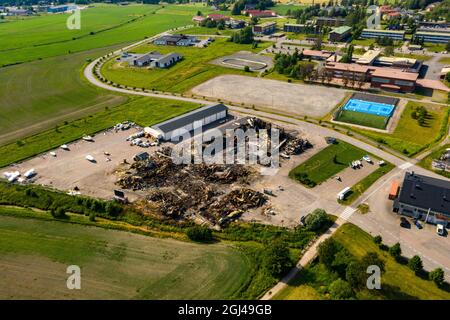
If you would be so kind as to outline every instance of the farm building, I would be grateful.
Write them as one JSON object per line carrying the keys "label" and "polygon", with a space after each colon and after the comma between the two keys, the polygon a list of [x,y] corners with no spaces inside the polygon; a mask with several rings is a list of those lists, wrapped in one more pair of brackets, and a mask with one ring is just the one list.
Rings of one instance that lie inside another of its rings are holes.
{"label": "farm building", "polygon": [[219,21],[223,20],[225,21],[230,20],[230,17],[226,16],[222,14],[212,13],[213,14],[209,14],[208,13],[207,18],[213,21]]}
{"label": "farm building", "polygon": [[329,34],[329,41],[335,42],[339,42],[344,40],[348,38],[351,34],[351,27],[347,26],[339,26],[341,27],[334,28]]}
{"label": "farm building", "polygon": [[161,54],[160,52],[153,51],[146,54],[133,56],[131,59],[128,59],[130,65],[139,67],[150,66],[150,67],[165,68],[169,67],[182,59],[182,56],[176,53]]}
{"label": "farm building", "polygon": [[275,32],[276,28],[276,22],[267,22],[253,26],[253,33],[257,35],[267,35],[272,33]]}
{"label": "farm building", "polygon": [[197,42],[198,41],[196,37],[179,34],[173,34],[175,35],[171,35],[163,36],[155,40],[154,41],[153,43],[157,45],[162,45],[183,46],[190,46]]}
{"label": "farm building", "polygon": [[258,18],[262,18],[275,17],[277,16],[275,12],[270,10],[245,10],[244,9],[243,14],[247,15],[251,18],[255,17]]}
{"label": "farm building", "polygon": [[198,24],[202,23],[202,22],[207,19],[203,16],[194,16],[192,19],[192,21]]}
{"label": "farm building", "polygon": [[177,117],[171,119],[150,127],[156,132],[160,133],[161,137],[165,140],[177,139],[186,132],[190,132],[195,129],[205,126],[219,120],[227,118],[228,112],[228,108],[222,104],[205,106]]}
{"label": "farm building", "polygon": [[427,219],[427,222],[447,225],[450,220],[450,182],[448,181],[421,175],[412,172],[405,174],[399,196],[394,201],[393,208],[394,212],[423,220]]}

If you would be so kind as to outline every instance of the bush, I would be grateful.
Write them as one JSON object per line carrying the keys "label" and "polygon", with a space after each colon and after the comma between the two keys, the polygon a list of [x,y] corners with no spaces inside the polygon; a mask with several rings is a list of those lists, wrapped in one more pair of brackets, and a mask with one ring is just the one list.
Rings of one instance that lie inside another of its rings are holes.
{"label": "bush", "polygon": [[408,267],[412,270],[417,274],[422,271],[423,271],[423,264],[421,259],[419,256],[415,255],[408,261]]}
{"label": "bush", "polygon": [[380,245],[382,242],[382,237],[380,235],[376,235],[378,236],[375,236],[373,240],[375,244]]}
{"label": "bush", "polygon": [[402,252],[401,248],[400,243],[397,242],[397,243],[390,247],[389,250],[390,255],[396,259],[400,258],[402,253]]}
{"label": "bush", "polygon": [[52,208],[50,211],[52,216],[57,219],[66,218],[66,213],[64,208],[60,207],[55,207],[57,208]]}
{"label": "bush", "polygon": [[385,264],[384,260],[381,259],[376,252],[367,252],[363,257],[361,261],[363,267],[366,271],[367,273],[367,268],[370,266],[378,266],[383,274],[384,270],[385,272]]}
{"label": "bush", "polygon": [[329,288],[330,294],[333,299],[337,299],[339,300],[352,298],[354,295],[354,293],[349,283],[341,279],[336,280],[330,284]]}
{"label": "bush", "polygon": [[444,284],[444,272],[441,268],[437,268],[435,269],[429,273],[429,279],[435,283],[436,285],[440,287],[441,286]]}
{"label": "bush", "polygon": [[274,241],[269,242],[265,248],[264,257],[264,266],[272,276],[279,277],[286,272],[293,266],[292,262],[290,258],[289,247],[287,243],[278,239]]}
{"label": "bush", "polygon": [[209,228],[202,226],[195,226],[188,228],[188,229],[186,233],[189,239],[193,241],[200,242],[209,242],[213,240],[213,236],[212,232]]}
{"label": "bush", "polygon": [[331,269],[332,266],[335,258],[336,253],[338,252],[340,248],[339,243],[338,243],[332,238],[328,238],[323,242],[319,245],[318,250],[319,259],[320,263],[323,263],[327,268]]}
{"label": "bush", "polygon": [[359,262],[357,261],[352,261],[348,266],[346,270],[346,274],[345,277],[348,282],[351,286],[353,288],[364,288],[366,284],[367,274],[366,275],[366,270],[363,265]]}
{"label": "bush", "polygon": [[305,221],[305,225],[307,229],[312,231],[316,231],[320,229],[327,223],[329,219],[327,214],[325,210],[321,209],[315,209],[314,211],[307,216]]}

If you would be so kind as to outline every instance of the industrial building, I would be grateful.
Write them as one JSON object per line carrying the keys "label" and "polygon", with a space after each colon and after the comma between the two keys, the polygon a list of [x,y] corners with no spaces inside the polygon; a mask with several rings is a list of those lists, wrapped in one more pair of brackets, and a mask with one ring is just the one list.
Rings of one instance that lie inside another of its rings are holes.
{"label": "industrial building", "polygon": [[414,35],[414,39],[417,40],[427,43],[440,43],[445,44],[449,42],[450,42],[450,30],[448,29],[434,29],[431,31],[425,31],[421,30],[417,31]]}
{"label": "industrial building", "polygon": [[388,30],[368,29],[363,29],[360,36],[362,38],[374,39],[381,38],[385,37],[390,39],[395,40],[403,41],[405,37],[405,31]]}
{"label": "industrial building", "polygon": [[47,12],[52,13],[59,13],[71,11],[76,10],[78,7],[75,5],[61,5],[57,6],[50,6],[47,10]]}
{"label": "industrial building", "polygon": [[347,26],[342,26],[335,28],[329,32],[329,41],[336,42],[340,42],[348,38],[351,34],[351,27]]}
{"label": "industrial building", "polygon": [[393,208],[394,212],[429,222],[437,224],[437,223],[447,225],[450,220],[450,182],[445,180],[430,177],[417,174],[413,172],[409,173],[407,172],[404,177],[403,183],[398,196],[394,201]]}
{"label": "industrial building", "polygon": [[275,32],[276,28],[276,22],[268,22],[264,23],[253,26],[253,33],[257,35],[267,35],[272,33]]}
{"label": "industrial building", "polygon": [[190,132],[197,128],[203,127],[221,119],[225,119],[228,114],[228,108],[222,104],[216,104],[202,107],[193,111],[187,113],[158,124],[151,127],[152,131],[154,132],[164,140],[168,140],[177,139],[186,132]]}
{"label": "industrial building", "polygon": [[154,51],[148,53],[140,55],[131,55],[131,59],[126,55],[122,56],[124,60],[128,60],[129,64],[133,66],[142,67],[147,66],[161,68],[165,68],[169,67],[182,59],[182,56],[176,53],[161,54],[161,53]]}
{"label": "industrial building", "polygon": [[163,36],[155,40],[154,41],[153,43],[157,45],[161,45],[182,46],[189,46],[193,45],[198,41],[196,37],[179,34],[175,34],[171,35]]}

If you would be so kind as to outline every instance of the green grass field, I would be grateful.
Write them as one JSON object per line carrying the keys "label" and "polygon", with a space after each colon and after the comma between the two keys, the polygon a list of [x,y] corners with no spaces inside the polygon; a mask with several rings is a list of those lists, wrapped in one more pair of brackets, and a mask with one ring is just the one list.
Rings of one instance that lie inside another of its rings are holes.
{"label": "green grass field", "polygon": [[215,39],[217,40],[206,48],[160,46],[149,44],[143,45],[132,51],[139,53],[143,53],[151,51],[157,51],[162,53],[177,52],[183,56],[183,60],[179,62],[167,69],[151,69],[131,67],[125,62],[118,62],[112,59],[104,64],[102,68],[102,73],[107,79],[117,83],[140,88],[156,89],[158,90],[176,92],[184,92],[199,84],[216,76],[223,74],[242,74],[249,75],[250,73],[235,69],[218,66],[208,63],[216,58],[234,53],[243,50],[256,52],[271,44],[266,43],[262,43],[256,48],[252,49],[252,45],[244,45],[228,42],[227,39]]}
{"label": "green grass field", "polygon": [[[175,27],[192,24],[191,18],[198,10],[199,6],[181,6],[169,5],[165,7],[153,5],[138,5],[122,6],[101,4],[81,12],[81,30],[67,30],[66,25],[67,14],[37,16],[32,18],[8,22],[0,25],[0,37],[2,41],[2,48],[0,52],[0,66],[39,59],[114,45],[120,43],[126,43],[142,39]],[[211,9],[200,8],[207,14]]]}
{"label": "green grass field", "polygon": [[2,68],[0,74],[0,103],[0,144],[47,129],[61,123],[65,120],[76,119],[103,109],[107,106],[111,107],[126,102],[128,98],[91,86],[81,75],[83,66],[88,58],[94,58],[109,51],[113,48],[105,48],[69,55],[51,58],[13,66]]}
{"label": "green grass field", "polygon": [[341,115],[335,120],[339,121],[369,127],[381,129],[385,129],[387,124],[386,117],[364,113],[346,110],[342,110]]}
{"label": "green grass field", "polygon": [[163,121],[191,110],[195,109],[198,105],[191,103],[160,99],[156,98],[136,97],[129,102],[125,104],[107,109],[89,116],[61,125],[56,128],[42,132],[38,134],[27,137],[15,143],[0,146],[0,154],[2,154],[0,161],[0,167],[22,160],[51,149],[57,147],[62,144],[79,139],[86,134],[92,134],[103,130],[113,126],[117,123],[125,120],[129,120],[144,125],[151,125]]}
{"label": "green grass field", "polygon": [[301,164],[293,169],[289,173],[289,177],[307,186],[312,187],[325,181],[347,167],[350,162],[363,157],[367,152],[351,145],[343,141],[337,141],[337,143],[329,146],[317,153]]}
{"label": "green grass field", "polygon": [[433,170],[432,165],[432,161],[435,159],[439,159],[440,156],[449,148],[450,148],[450,144],[446,144],[434,150],[427,156],[421,160],[418,164],[419,165],[424,168],[430,170],[435,171],[435,172],[448,178],[450,178],[450,172],[439,170]]}
{"label": "green grass field", "polygon": [[[421,299],[425,300],[436,299],[450,299],[450,293],[440,289],[432,282],[422,279],[414,274],[406,265],[398,264],[387,252],[380,250],[373,240],[372,236],[353,224],[347,223],[337,230],[333,238],[343,245],[352,255],[359,259],[369,252],[376,252],[385,262],[386,273],[382,275],[381,284],[381,290],[363,290],[357,293],[357,299]],[[313,263],[300,271],[297,277],[290,283],[288,287],[279,293],[274,299],[287,300],[293,300],[304,299],[302,300],[331,299],[326,289],[330,283],[337,279],[338,275],[328,270],[323,264],[317,263]]]}
{"label": "green grass field", "polygon": [[[0,295],[2,299],[26,298],[31,299],[228,299],[234,297],[251,273],[252,266],[244,254],[226,244],[203,245],[169,239],[155,238],[117,231],[58,222],[0,216],[0,264],[2,271],[0,275],[1,286]],[[78,265],[81,269],[81,290],[67,290],[66,285],[66,268],[70,265]]]}
{"label": "green grass field", "polygon": [[438,62],[442,64],[449,65],[450,63],[450,57],[441,57]]}
{"label": "green grass field", "polygon": [[[426,148],[442,138],[446,131],[448,124],[448,107],[410,101],[406,106],[396,127],[392,134],[388,134],[359,129],[353,130],[367,136],[382,144],[386,145],[393,149],[408,155],[413,155]],[[430,115],[424,126],[420,126],[417,121],[410,116],[416,106],[425,106]]]}

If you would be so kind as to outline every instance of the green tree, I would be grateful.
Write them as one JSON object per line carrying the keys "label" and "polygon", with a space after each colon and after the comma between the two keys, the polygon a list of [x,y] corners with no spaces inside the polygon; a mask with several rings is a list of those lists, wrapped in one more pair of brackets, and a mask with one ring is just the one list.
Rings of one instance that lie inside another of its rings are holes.
{"label": "green tree", "polygon": [[306,218],[305,223],[305,225],[307,229],[312,231],[316,231],[323,227],[328,221],[329,219],[327,214],[325,210],[321,209],[315,209],[314,211],[309,214]]}
{"label": "green tree", "polygon": [[290,258],[289,247],[286,242],[278,239],[270,242],[266,245],[264,252],[264,265],[267,270],[275,277],[279,277],[293,266],[293,264]]}
{"label": "green tree", "polygon": [[444,275],[444,271],[440,268],[437,268],[435,269],[429,273],[429,279],[435,283],[436,285],[440,287],[441,286],[444,284],[444,279],[445,279]]}
{"label": "green tree", "polygon": [[396,259],[400,258],[402,253],[401,247],[399,242],[398,244],[398,242],[389,248],[389,254]]}
{"label": "green tree", "polygon": [[351,287],[356,289],[359,288],[363,288],[366,284],[367,277],[366,270],[362,264],[358,261],[352,261],[347,267],[345,277],[348,282],[351,286]]}
{"label": "green tree", "polygon": [[194,226],[189,228],[188,229],[186,233],[189,239],[193,241],[200,242],[208,242],[212,241],[213,237],[212,230],[204,226]]}
{"label": "green tree", "polygon": [[445,77],[445,80],[449,82],[450,82],[450,72],[448,72]]}
{"label": "green tree", "polygon": [[318,246],[318,254],[320,263],[323,263],[327,268],[331,269],[335,258],[336,253],[338,252],[340,248],[338,243],[332,238],[328,238]]}
{"label": "green tree", "polygon": [[374,244],[375,242],[378,246],[379,245],[382,243],[382,237],[380,235],[376,235],[378,236],[375,236],[373,240],[374,240]]}
{"label": "green tree", "polygon": [[361,260],[361,263],[363,267],[366,271],[367,273],[367,268],[370,266],[378,266],[383,274],[385,270],[385,264],[384,260],[381,259],[376,252],[369,252],[365,254]]}
{"label": "green tree", "polygon": [[330,284],[329,289],[331,297],[338,300],[349,299],[353,297],[354,297],[354,293],[349,283],[341,279],[337,279]]}
{"label": "green tree", "polygon": [[408,267],[412,270],[417,274],[423,270],[423,264],[421,259],[419,256],[415,255],[408,261]]}

